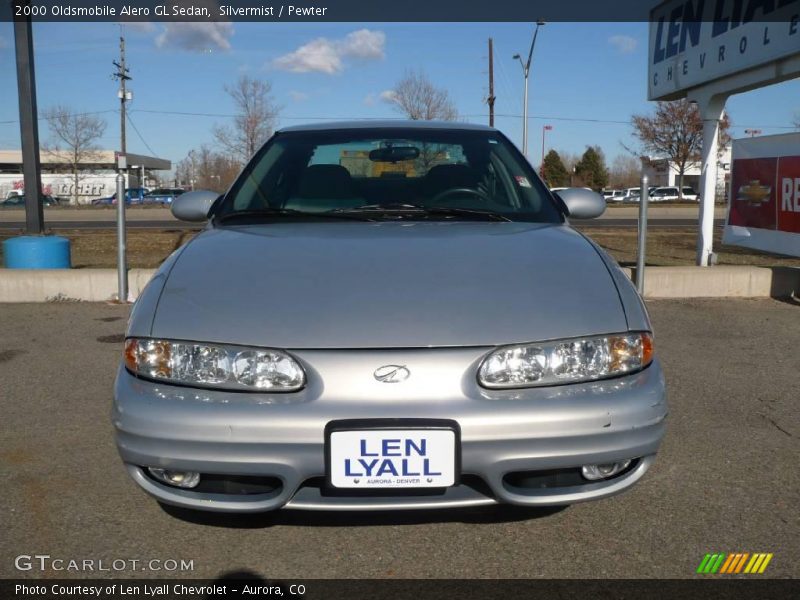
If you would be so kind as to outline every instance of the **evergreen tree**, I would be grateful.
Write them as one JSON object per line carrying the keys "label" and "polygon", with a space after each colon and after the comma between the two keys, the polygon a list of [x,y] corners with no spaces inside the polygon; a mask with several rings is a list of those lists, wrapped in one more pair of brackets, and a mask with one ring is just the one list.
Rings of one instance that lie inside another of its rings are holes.
{"label": "evergreen tree", "polygon": [[542,177],[549,187],[566,187],[570,185],[570,175],[557,151],[551,149],[545,157],[542,166]]}
{"label": "evergreen tree", "polygon": [[608,182],[608,171],[605,164],[605,160],[601,149],[596,146],[589,146],[576,166],[576,174],[584,185],[592,189],[598,191],[605,187]]}

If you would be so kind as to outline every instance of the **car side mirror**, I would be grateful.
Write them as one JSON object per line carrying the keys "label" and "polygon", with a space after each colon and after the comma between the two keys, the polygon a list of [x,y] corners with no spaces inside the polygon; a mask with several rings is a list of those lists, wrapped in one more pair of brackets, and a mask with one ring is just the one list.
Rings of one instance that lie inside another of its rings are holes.
{"label": "car side mirror", "polygon": [[203,190],[199,190],[181,194],[174,199],[171,205],[171,212],[178,220],[193,222],[201,222],[208,219],[208,214],[212,206],[219,196],[219,194],[215,192]]}
{"label": "car side mirror", "polygon": [[567,210],[568,216],[578,219],[589,219],[598,217],[604,213],[607,205],[605,200],[600,194],[584,188],[568,188],[554,192],[563,203]]}

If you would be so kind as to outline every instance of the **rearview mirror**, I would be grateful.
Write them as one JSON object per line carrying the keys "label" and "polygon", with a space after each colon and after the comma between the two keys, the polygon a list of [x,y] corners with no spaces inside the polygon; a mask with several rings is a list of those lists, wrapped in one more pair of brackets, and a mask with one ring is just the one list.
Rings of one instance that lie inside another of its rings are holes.
{"label": "rearview mirror", "polygon": [[567,210],[569,216],[578,219],[589,219],[598,217],[604,213],[607,205],[605,199],[599,194],[585,188],[566,188],[553,193],[561,199]]}
{"label": "rearview mirror", "polygon": [[219,197],[219,193],[203,190],[199,190],[181,194],[174,199],[171,205],[171,212],[177,219],[192,222],[201,222],[207,220],[210,208]]}
{"label": "rearview mirror", "polygon": [[419,149],[413,146],[389,146],[375,149],[369,152],[369,160],[375,162],[389,162],[394,163],[396,162],[415,159],[419,157],[420,153]]}

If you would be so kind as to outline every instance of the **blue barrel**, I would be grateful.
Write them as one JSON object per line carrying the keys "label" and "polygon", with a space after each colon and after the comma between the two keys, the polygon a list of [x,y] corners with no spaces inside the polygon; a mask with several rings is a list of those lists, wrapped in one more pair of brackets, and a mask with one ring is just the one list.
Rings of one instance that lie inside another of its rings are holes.
{"label": "blue barrel", "polygon": [[14,269],[58,269],[71,267],[70,243],[67,238],[56,236],[20,236],[3,241],[3,255],[5,267]]}

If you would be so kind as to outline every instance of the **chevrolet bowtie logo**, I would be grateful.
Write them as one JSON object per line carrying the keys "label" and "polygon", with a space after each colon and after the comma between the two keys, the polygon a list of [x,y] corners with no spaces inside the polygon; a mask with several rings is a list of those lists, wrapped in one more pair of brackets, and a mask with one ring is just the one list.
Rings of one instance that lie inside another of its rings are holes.
{"label": "chevrolet bowtie logo", "polygon": [[747,184],[740,187],[737,194],[737,200],[746,202],[749,204],[757,205],[768,201],[771,190],[771,186],[761,184],[760,180],[754,179]]}

